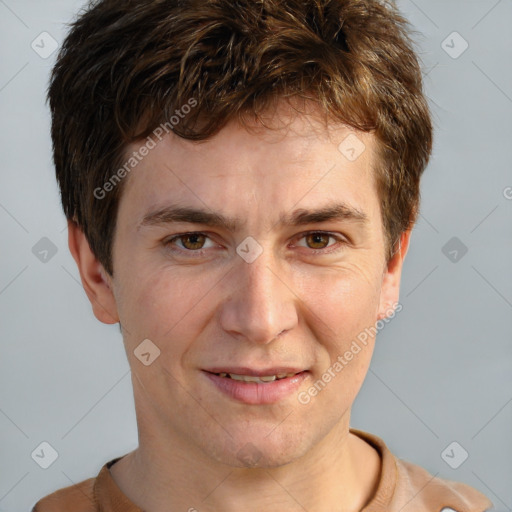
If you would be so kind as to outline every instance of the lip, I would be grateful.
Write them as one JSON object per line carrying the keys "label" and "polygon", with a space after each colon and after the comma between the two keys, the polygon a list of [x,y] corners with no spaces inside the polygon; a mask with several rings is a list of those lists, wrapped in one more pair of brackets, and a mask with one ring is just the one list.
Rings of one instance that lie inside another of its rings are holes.
{"label": "lip", "polygon": [[[213,372],[204,370],[202,372],[218,390],[232,399],[246,404],[255,405],[259,405],[276,403],[283,400],[292,394],[297,393],[297,391],[309,374],[307,370],[299,370],[281,367],[264,370],[252,370],[245,368],[231,368],[219,369]],[[257,376],[274,375],[277,373],[297,373],[293,376],[265,383],[240,381],[225,377],[221,377],[215,373],[236,373],[234,374]]]}
{"label": "lip", "polygon": [[279,366],[280,367],[274,367],[263,369],[258,370],[245,367],[217,367],[203,370],[210,373],[230,373],[240,375],[255,376],[259,377],[264,376],[293,373],[297,374],[303,371],[305,371],[304,368],[299,368]]}

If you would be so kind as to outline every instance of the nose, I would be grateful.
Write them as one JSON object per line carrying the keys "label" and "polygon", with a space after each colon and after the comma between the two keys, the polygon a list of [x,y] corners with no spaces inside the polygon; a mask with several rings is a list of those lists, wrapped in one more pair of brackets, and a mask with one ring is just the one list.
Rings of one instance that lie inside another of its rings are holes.
{"label": "nose", "polygon": [[268,344],[283,332],[291,329],[297,325],[298,321],[297,309],[298,297],[289,286],[284,278],[283,272],[278,269],[270,250],[266,249],[254,262],[248,263],[241,259],[236,263],[236,267],[229,275],[228,282],[223,285],[228,287],[226,297],[221,306],[220,321],[222,329],[239,339],[259,344]]}

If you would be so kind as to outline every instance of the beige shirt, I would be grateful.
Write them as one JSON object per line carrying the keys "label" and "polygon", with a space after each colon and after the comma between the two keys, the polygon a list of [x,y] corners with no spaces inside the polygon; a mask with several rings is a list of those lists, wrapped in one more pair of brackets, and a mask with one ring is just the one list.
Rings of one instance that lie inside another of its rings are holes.
{"label": "beige shirt", "polygon": [[[493,508],[493,503],[481,493],[468,485],[435,477],[419,466],[395,457],[379,437],[356,429],[350,429],[351,432],[370,444],[377,450],[381,458],[381,475],[377,490],[373,498],[361,512],[483,512]],[[73,486],[59,490],[39,501],[31,512],[144,512],[124,495],[114,481],[108,469],[122,457],[119,457],[108,462],[102,467],[97,477],[85,480]]]}

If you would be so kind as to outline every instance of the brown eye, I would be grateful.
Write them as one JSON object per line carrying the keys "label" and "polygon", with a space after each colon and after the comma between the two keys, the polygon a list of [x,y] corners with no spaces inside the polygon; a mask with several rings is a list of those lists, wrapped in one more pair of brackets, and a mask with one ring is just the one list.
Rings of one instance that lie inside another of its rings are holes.
{"label": "brown eye", "polygon": [[327,234],[321,233],[311,233],[305,236],[308,246],[313,249],[322,249],[326,248],[329,244],[329,239],[333,237]]}
{"label": "brown eye", "polygon": [[347,238],[342,234],[319,231],[320,232],[311,232],[303,233],[300,237],[300,243],[296,245],[310,250],[307,252],[312,256],[321,256],[336,253],[343,250],[348,244]]}
{"label": "brown eye", "polygon": [[[163,241],[164,246],[168,247],[173,250],[184,252],[200,252],[200,250],[210,248],[204,244],[211,238],[202,232],[192,232],[190,233],[184,233],[176,235],[169,239]],[[214,246],[210,240],[210,247]]]}
{"label": "brown eye", "polygon": [[201,249],[203,246],[207,237],[205,235],[198,233],[189,234],[180,236],[179,238],[182,242],[183,247],[191,251]]}

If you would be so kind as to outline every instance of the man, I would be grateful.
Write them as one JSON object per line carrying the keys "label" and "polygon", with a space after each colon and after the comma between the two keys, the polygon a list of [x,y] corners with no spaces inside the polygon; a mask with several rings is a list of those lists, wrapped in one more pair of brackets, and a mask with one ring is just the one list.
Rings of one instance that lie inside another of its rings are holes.
{"label": "man", "polygon": [[119,322],[131,370],[139,434],[139,448],[104,465],[98,476],[40,499],[33,511],[175,512],[288,511],[483,512],[493,505],[484,495],[464,484],[435,478],[419,466],[395,458],[380,438],[350,427],[350,409],[369,369],[378,323],[388,321],[398,308],[401,271],[419,206],[419,182],[432,150],[432,124],[422,89],[421,72],[407,32],[407,24],[392,3],[373,0],[154,0],[134,1],[104,0],[90,6],[73,25],[55,66],[49,90],[55,163],[69,230],[69,246],[96,317],[107,324]]}

